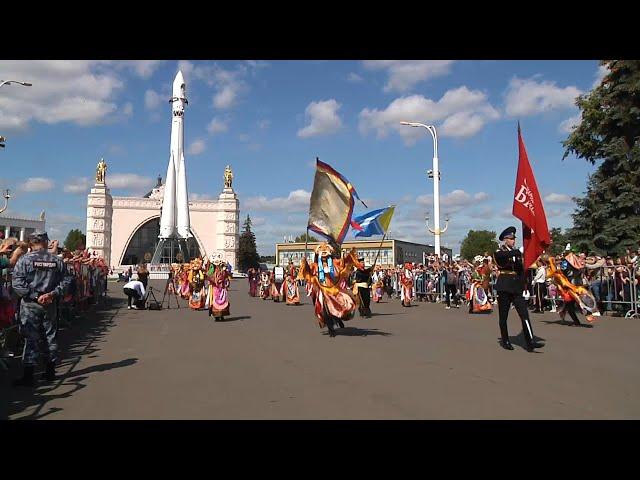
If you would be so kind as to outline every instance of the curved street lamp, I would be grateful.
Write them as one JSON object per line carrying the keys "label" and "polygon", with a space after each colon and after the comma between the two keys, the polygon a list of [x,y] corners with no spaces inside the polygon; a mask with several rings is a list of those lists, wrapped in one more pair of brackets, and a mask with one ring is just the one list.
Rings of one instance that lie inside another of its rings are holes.
{"label": "curved street lamp", "polygon": [[448,224],[442,231],[440,228],[440,216],[439,182],[440,178],[438,151],[438,140],[435,126],[431,125],[426,125],[421,123],[401,121],[400,124],[402,125],[414,127],[421,127],[427,129],[431,135],[434,143],[433,164],[433,169],[428,171],[428,177],[434,179],[434,211],[435,221],[434,230],[429,229],[435,236],[435,253],[440,256],[440,234],[446,231]]}
{"label": "curved street lamp", "polygon": [[5,86],[3,85],[17,84],[28,87],[32,86],[32,84],[28,82],[24,82],[13,80],[0,80],[0,87]]}

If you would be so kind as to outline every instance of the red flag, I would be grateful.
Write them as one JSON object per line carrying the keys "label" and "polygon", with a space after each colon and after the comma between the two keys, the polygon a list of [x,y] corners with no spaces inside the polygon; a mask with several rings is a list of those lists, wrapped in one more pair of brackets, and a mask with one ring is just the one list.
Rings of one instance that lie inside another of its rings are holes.
{"label": "red flag", "polygon": [[533,172],[530,165],[524,143],[521,136],[520,125],[518,125],[519,159],[512,214],[522,221],[524,245],[524,256],[523,261],[525,269],[530,266],[551,242],[545,213]]}

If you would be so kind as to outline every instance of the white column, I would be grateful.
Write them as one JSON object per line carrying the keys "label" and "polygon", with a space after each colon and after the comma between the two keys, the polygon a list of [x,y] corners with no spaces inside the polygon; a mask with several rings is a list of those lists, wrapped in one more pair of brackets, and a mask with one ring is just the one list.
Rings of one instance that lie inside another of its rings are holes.
{"label": "white column", "polygon": [[10,227],[8,224],[5,228],[5,238],[9,238],[10,231]]}
{"label": "white column", "polygon": [[24,241],[25,231],[25,227],[22,227],[20,230],[19,240],[22,241]]}

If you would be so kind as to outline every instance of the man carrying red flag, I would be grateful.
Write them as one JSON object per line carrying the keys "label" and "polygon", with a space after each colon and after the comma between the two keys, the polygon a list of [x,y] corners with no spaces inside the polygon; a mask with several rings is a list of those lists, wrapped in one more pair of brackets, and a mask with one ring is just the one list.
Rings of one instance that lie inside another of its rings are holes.
{"label": "man carrying red flag", "polygon": [[508,334],[507,321],[510,306],[513,304],[521,319],[528,352],[532,352],[536,348],[542,348],[544,344],[534,341],[532,329],[525,299],[529,295],[526,289],[526,272],[550,243],[550,238],[545,213],[521,134],[520,127],[518,123],[519,161],[514,196],[513,215],[522,221],[524,244],[524,256],[515,246],[516,227],[510,227],[501,233],[499,239],[505,242],[494,255],[499,271],[496,289],[498,293],[499,319],[502,348],[513,350]]}

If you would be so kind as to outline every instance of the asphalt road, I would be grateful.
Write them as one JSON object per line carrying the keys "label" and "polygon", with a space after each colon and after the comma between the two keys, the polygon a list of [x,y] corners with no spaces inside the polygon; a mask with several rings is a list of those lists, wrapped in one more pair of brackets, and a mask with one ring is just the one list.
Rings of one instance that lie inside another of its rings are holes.
{"label": "asphalt road", "polygon": [[180,309],[156,311],[127,310],[120,284],[110,284],[112,298],[105,309],[88,313],[83,320],[58,334],[64,360],[58,369],[59,379],[52,385],[39,384],[35,390],[10,388],[10,379],[20,373],[16,364],[9,373],[0,372],[0,394],[8,401],[0,407],[0,418],[58,419],[640,419],[639,320],[603,316],[592,329],[563,326],[557,314],[531,315],[536,336],[545,340],[547,346],[535,353],[525,351],[520,322],[513,309],[508,322],[515,351],[504,351],[498,344],[497,311],[489,315],[469,315],[463,308],[447,310],[439,304],[418,303],[404,309],[396,299],[373,305],[374,316],[369,319],[355,318],[333,339],[318,327],[304,293],[304,305],[295,307],[249,297],[245,278],[232,283],[231,316],[224,322],[215,322],[204,312],[191,311],[182,300]]}

